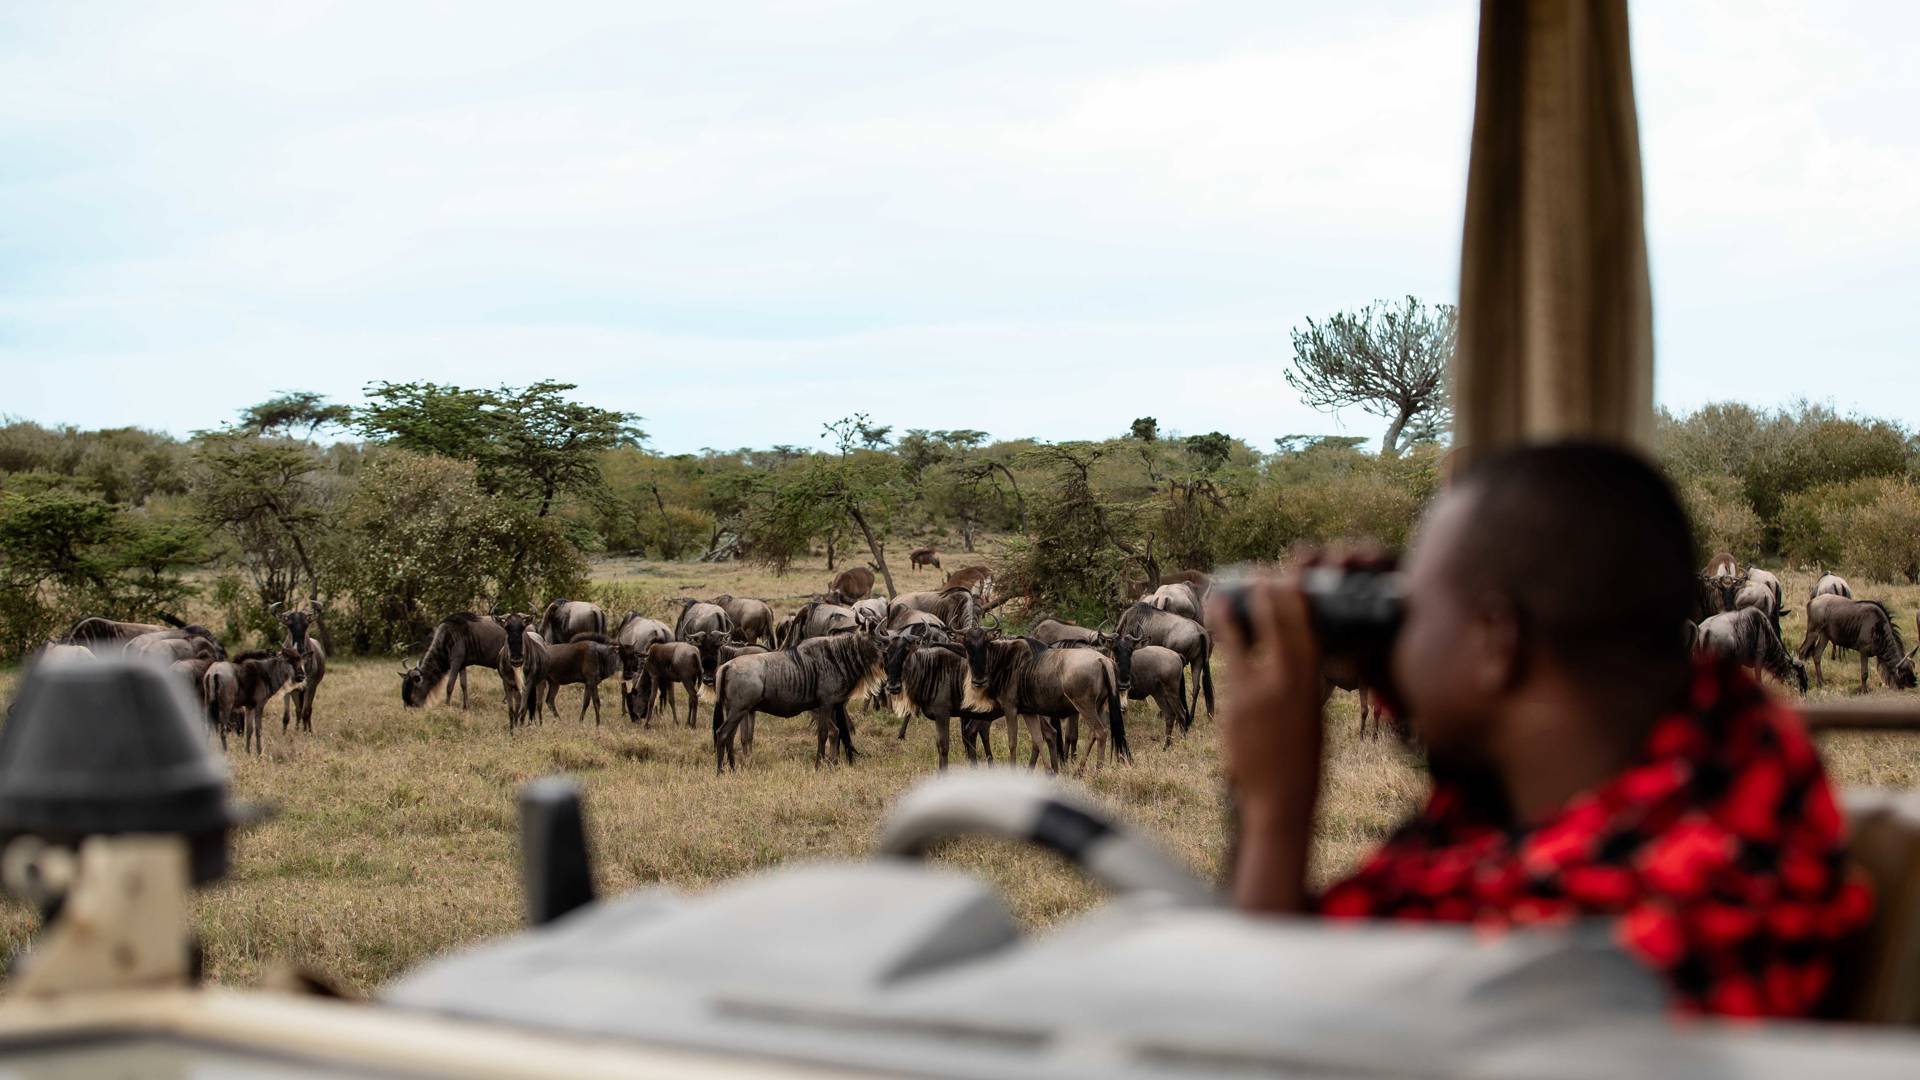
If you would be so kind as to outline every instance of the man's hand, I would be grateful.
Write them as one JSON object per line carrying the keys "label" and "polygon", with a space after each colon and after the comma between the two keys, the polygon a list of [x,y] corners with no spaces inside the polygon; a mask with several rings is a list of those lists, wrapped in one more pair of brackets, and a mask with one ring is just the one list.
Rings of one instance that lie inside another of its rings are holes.
{"label": "man's hand", "polygon": [[1235,903],[1244,910],[1277,913],[1303,911],[1307,904],[1305,878],[1319,784],[1323,733],[1321,708],[1324,692],[1320,647],[1311,629],[1306,601],[1291,571],[1276,578],[1262,578],[1247,585],[1247,612],[1252,641],[1243,634],[1224,596],[1215,596],[1209,604],[1209,626],[1214,629],[1227,672],[1223,709],[1226,768],[1233,787],[1240,830],[1234,877]]}

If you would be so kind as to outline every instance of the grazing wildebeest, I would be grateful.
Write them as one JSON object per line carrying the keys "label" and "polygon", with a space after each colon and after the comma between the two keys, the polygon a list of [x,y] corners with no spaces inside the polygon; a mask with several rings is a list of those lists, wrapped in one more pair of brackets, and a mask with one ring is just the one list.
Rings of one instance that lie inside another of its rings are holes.
{"label": "grazing wildebeest", "polygon": [[1758,608],[1744,608],[1710,617],[1698,626],[1695,642],[1696,652],[1750,667],[1757,678],[1762,667],[1771,672],[1783,683],[1796,684],[1803,693],[1809,685],[1804,663],[1786,651],[1765,612]]}
{"label": "grazing wildebeest", "polygon": [[[1070,719],[1076,730],[1083,719],[1090,734],[1089,747],[1079,771],[1097,757],[1103,762],[1110,737],[1116,759],[1132,760],[1126,739],[1117,672],[1112,661],[1091,648],[1051,648],[1035,639],[999,637],[998,632],[977,626],[967,630],[964,638],[969,670],[968,693],[963,705],[970,710],[982,712],[997,708],[1009,717],[1009,761],[1014,760],[1018,722],[1011,718],[1025,717],[1031,743],[1029,766],[1037,764],[1041,744],[1047,746],[1050,771],[1057,772],[1064,754],[1061,723]],[[1104,729],[1100,722],[1104,711],[1107,721]]]}
{"label": "grazing wildebeest", "polygon": [[885,679],[880,647],[871,635],[851,630],[805,640],[781,651],[742,656],[723,665],[717,673],[713,721],[717,773],[739,766],[735,747],[736,732],[740,734],[742,756],[751,763],[755,713],[764,712],[788,718],[808,711],[812,716],[817,737],[815,767],[827,759],[830,740],[843,748],[849,765],[857,757],[845,704],[852,697],[866,695],[869,686]]}
{"label": "grazing wildebeest", "polygon": [[1187,707],[1190,715],[1196,713],[1199,700],[1203,694],[1210,718],[1214,713],[1215,700],[1210,668],[1212,645],[1211,634],[1198,622],[1176,613],[1159,609],[1144,603],[1134,603],[1121,615],[1115,633],[1143,637],[1147,643],[1168,648],[1179,654],[1192,671],[1195,683],[1194,698]]}
{"label": "grazing wildebeest", "polygon": [[510,613],[503,615],[496,612],[486,620],[501,633],[502,643],[497,656],[496,667],[502,681],[507,700],[509,732],[526,723],[538,720],[538,703],[535,693],[539,685],[538,658],[534,648],[545,646],[538,632],[533,629],[535,618],[531,613]]}
{"label": "grazing wildebeest", "polygon": [[910,550],[909,555],[910,569],[919,569],[924,567],[941,568],[940,562],[937,550],[929,545]]}
{"label": "grazing wildebeest", "polygon": [[638,696],[640,692],[640,680],[646,652],[651,645],[672,640],[672,629],[662,622],[628,611],[621,620],[612,639],[620,651],[622,684],[621,695],[625,710],[630,719],[636,720],[642,718],[642,704]]}
{"label": "grazing wildebeest", "polygon": [[963,586],[938,590],[907,593],[895,598],[889,607],[889,624],[893,621],[902,607],[926,612],[936,616],[953,631],[963,631],[977,624],[981,615],[979,597]]}
{"label": "grazing wildebeest", "polygon": [[776,640],[776,648],[790,649],[803,641],[859,627],[859,619],[852,608],[815,599],[796,610],[783,635]]}
{"label": "grazing wildebeest", "polygon": [[984,596],[992,585],[992,569],[983,563],[958,569],[947,576],[942,588],[966,588],[980,596]]}
{"label": "grazing wildebeest", "polygon": [[1867,690],[1869,657],[1876,661],[1884,685],[1896,689],[1914,689],[1920,681],[1916,676],[1914,652],[1920,652],[1920,644],[1911,652],[1907,652],[1892,614],[1880,602],[1830,595],[1816,596],[1807,606],[1807,630],[1798,653],[1800,659],[1813,658],[1816,678],[1824,686],[1821,658],[1822,645],[1831,642],[1860,653],[1860,690]]}
{"label": "grazing wildebeest", "polygon": [[621,671],[619,651],[603,634],[577,635],[572,641],[559,644],[546,644],[533,637],[525,641],[526,662],[530,673],[525,691],[528,713],[538,718],[537,691],[542,684],[546,687],[546,708],[557,716],[557,697],[560,686],[576,684],[583,686],[582,708],[577,719],[583,723],[588,707],[592,707],[597,727],[601,725],[601,716],[598,684],[609,677],[618,678]]}
{"label": "grazing wildebeest", "polygon": [[674,624],[673,639],[677,641],[689,641],[693,634],[717,630],[731,635],[735,628],[725,609],[714,603],[688,598],[681,600],[682,608]]}
{"label": "grazing wildebeest", "polygon": [[550,645],[565,644],[585,635],[606,635],[607,621],[604,611],[597,605],[588,602],[557,599],[549,603],[543,613],[538,630],[543,640]]}
{"label": "grazing wildebeest", "polygon": [[1141,597],[1141,601],[1161,610],[1182,615],[1197,622],[1203,622],[1201,602],[1197,589],[1191,585],[1183,582],[1162,585]]}
{"label": "grazing wildebeest", "polygon": [[[674,724],[679,722],[678,706],[672,694],[675,684],[684,688],[688,701],[686,727],[694,726],[698,710],[700,688],[702,681],[701,656],[697,646],[689,642],[667,641],[649,645],[643,658],[637,693],[638,716],[630,712],[630,718],[643,720],[649,728],[655,703],[664,704],[669,708]],[[719,631],[702,632],[701,637],[712,635],[725,638]]]}
{"label": "grazing wildebeest", "polygon": [[733,625],[733,638],[743,644],[771,644],[773,640],[773,613],[771,607],[762,600],[747,598],[736,598],[727,593],[713,599],[711,603],[725,611]]}
{"label": "grazing wildebeest", "polygon": [[170,634],[201,639],[211,644],[216,659],[226,659],[226,652],[216,636],[204,626],[186,623],[174,616],[162,613],[162,624],[117,621],[98,617],[84,618],[75,623],[64,636],[58,639],[60,643],[86,646],[98,653],[104,650],[124,648],[135,639],[154,634]]}
{"label": "grazing wildebeest", "polygon": [[500,663],[507,640],[499,617],[483,617],[472,612],[459,612],[446,616],[436,625],[425,653],[417,665],[401,668],[403,706],[420,707],[426,704],[434,688],[446,679],[444,703],[451,704],[456,684],[460,692],[462,710],[468,709],[467,668],[475,666],[489,667],[501,675],[503,694],[512,699],[519,681]]}
{"label": "grazing wildebeest", "polygon": [[228,661],[219,661],[210,665],[203,677],[203,695],[208,704],[208,719],[220,733],[222,748],[226,748],[226,728],[236,713],[241,716],[243,728],[243,749],[258,754],[263,753],[264,743],[261,718],[267,702],[284,687],[302,680],[300,656],[290,648],[284,646],[277,650],[261,650],[244,653]]}
{"label": "grazing wildebeest", "polygon": [[[1814,598],[1824,595],[1837,595],[1852,599],[1853,595],[1849,583],[1841,576],[1829,572],[1823,574],[1814,585],[1808,599],[1810,604]],[[1830,655],[1832,659],[1839,659],[1842,647],[1837,643],[1831,643]]]}
{"label": "grazing wildebeest", "polygon": [[1722,551],[1714,554],[1703,572],[1703,576],[1710,578],[1718,578],[1727,577],[1738,578],[1742,576],[1736,559],[1730,552]]}
{"label": "grazing wildebeest", "polygon": [[833,603],[847,605],[867,597],[872,591],[875,581],[875,571],[862,565],[845,569],[836,574],[828,587],[826,599]]}
{"label": "grazing wildebeest", "polygon": [[890,603],[886,598],[869,596],[850,605],[854,612],[856,620],[861,629],[871,631],[884,628],[888,620]]}
{"label": "grazing wildebeest", "polygon": [[701,682],[712,686],[719,667],[736,656],[767,652],[766,648],[758,645],[738,643],[726,635],[716,631],[708,631],[694,636],[691,644],[698,651]]}
{"label": "grazing wildebeest", "polygon": [[283,696],[283,734],[287,731],[291,720],[297,717],[300,731],[311,732],[314,696],[326,673],[326,654],[320,643],[309,635],[311,621],[320,611],[316,602],[311,611],[296,610],[278,613],[278,618],[286,628],[288,637],[286,644],[302,657],[303,678]]}
{"label": "grazing wildebeest", "polygon": [[886,699],[895,716],[901,720],[900,737],[904,740],[909,723],[916,712],[934,724],[939,770],[948,768],[952,718],[960,717],[962,744],[970,763],[977,763],[976,741],[984,748],[988,763],[993,762],[989,724],[1002,713],[996,708],[982,712],[968,710],[965,705],[968,671],[964,647],[956,643],[929,643],[916,634],[888,634],[882,638]]}

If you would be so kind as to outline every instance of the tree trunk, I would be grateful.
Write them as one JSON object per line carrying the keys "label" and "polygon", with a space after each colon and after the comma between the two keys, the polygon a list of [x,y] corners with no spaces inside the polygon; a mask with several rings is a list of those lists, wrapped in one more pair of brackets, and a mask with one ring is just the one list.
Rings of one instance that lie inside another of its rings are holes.
{"label": "tree trunk", "polygon": [[830,573],[835,570],[836,549],[835,544],[836,533],[829,531],[826,537],[825,547],[826,551],[826,569]]}
{"label": "tree trunk", "polygon": [[1399,441],[1402,432],[1411,418],[1411,408],[1402,404],[1395,418],[1382,438],[1381,455],[1388,458],[1397,458],[1400,452]]}
{"label": "tree trunk", "polygon": [[897,598],[899,594],[887,565],[882,547],[877,540],[862,513],[857,506],[849,506],[848,513],[863,535],[873,557],[873,564],[883,577],[890,600]]}
{"label": "tree trunk", "polygon": [[963,516],[960,521],[960,529],[964,551],[968,553],[974,553],[974,526],[971,520]]}

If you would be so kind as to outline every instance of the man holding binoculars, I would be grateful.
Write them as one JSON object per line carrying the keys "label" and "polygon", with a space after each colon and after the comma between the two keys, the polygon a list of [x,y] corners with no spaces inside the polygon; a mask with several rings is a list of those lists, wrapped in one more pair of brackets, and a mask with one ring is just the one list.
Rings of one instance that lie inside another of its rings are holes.
{"label": "man holding binoculars", "polygon": [[[1806,1016],[1827,1008],[1837,950],[1868,919],[1872,900],[1843,864],[1841,818],[1813,747],[1796,718],[1737,668],[1693,660],[1686,625],[1696,614],[1696,558],[1686,514],[1654,467],[1629,453],[1597,444],[1563,443],[1504,452],[1463,472],[1430,509],[1403,573],[1382,589],[1384,560],[1365,556],[1303,554],[1284,574],[1216,593],[1209,606],[1228,674],[1223,716],[1226,756],[1240,820],[1233,895],[1245,911],[1523,926],[1605,917],[1622,945],[1665,977],[1681,1010],[1735,1015]],[[1322,759],[1324,676],[1329,661],[1357,666],[1426,753],[1434,783],[1429,801],[1350,876],[1316,896],[1305,883]]]}

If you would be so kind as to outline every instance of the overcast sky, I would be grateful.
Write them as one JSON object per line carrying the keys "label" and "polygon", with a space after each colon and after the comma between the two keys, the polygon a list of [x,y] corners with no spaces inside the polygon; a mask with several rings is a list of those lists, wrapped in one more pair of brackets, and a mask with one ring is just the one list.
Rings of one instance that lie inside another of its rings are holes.
{"label": "overcast sky", "polygon": [[[1282,379],[1291,329],[1307,317],[1403,294],[1450,302],[1455,289],[1474,58],[1475,3],[1069,2],[871,3],[103,3],[9,0],[0,19],[0,414],[91,426],[132,424],[186,433],[286,388],[354,401],[367,381],[425,379],[479,386],[563,378],[595,404],[638,412],[661,450],[814,442],[821,422],[858,410],[898,427],[968,427],[1060,439],[1115,434],[1146,413],[1175,431],[1227,430],[1260,445],[1289,432],[1378,433],[1357,409],[1335,419],[1303,408]],[[1912,323],[1920,288],[1920,4],[1661,0],[1633,8],[1662,403],[1681,408],[1725,397],[1772,405],[1803,396],[1920,425],[1920,355]]]}

